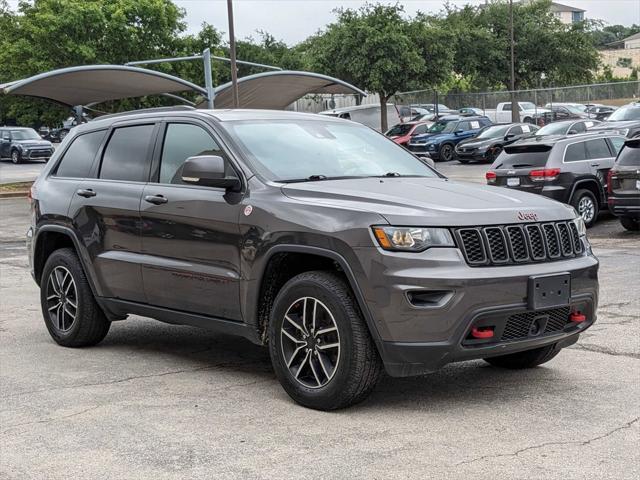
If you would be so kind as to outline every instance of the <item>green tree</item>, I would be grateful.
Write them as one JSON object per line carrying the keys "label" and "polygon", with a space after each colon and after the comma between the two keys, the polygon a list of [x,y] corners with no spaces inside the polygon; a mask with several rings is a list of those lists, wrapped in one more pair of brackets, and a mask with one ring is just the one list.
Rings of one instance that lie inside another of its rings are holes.
{"label": "green tree", "polygon": [[412,85],[436,84],[448,76],[450,71],[451,55],[446,45],[448,33],[423,20],[404,19],[403,8],[397,4],[392,6],[368,4],[357,10],[349,9],[337,9],[338,18],[336,22],[328,25],[326,29],[307,41],[300,49],[306,53],[308,69],[338,77],[366,90],[379,94],[381,108],[381,128],[387,130],[387,114],[386,103],[395,93]]}

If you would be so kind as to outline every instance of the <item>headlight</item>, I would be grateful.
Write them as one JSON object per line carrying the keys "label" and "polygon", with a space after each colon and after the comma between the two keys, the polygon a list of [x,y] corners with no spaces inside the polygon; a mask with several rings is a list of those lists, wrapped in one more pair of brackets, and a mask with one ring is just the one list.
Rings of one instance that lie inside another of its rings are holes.
{"label": "headlight", "polygon": [[586,236],[586,226],[584,221],[582,217],[580,216],[576,218],[573,221],[577,228],[578,233],[580,237],[585,236]]}
{"label": "headlight", "polygon": [[430,150],[434,150],[436,146],[434,145],[436,144],[431,144],[427,145],[428,149]]}
{"label": "headlight", "polygon": [[405,251],[420,252],[432,247],[451,247],[455,246],[453,239],[449,231],[443,228],[399,227],[388,227],[373,227],[373,231],[376,238],[381,247],[386,250],[397,251]]}

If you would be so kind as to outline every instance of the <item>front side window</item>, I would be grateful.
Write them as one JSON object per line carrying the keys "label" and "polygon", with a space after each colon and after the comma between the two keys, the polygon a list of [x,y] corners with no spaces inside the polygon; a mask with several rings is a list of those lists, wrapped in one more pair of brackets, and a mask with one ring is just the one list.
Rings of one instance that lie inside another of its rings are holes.
{"label": "front side window", "polygon": [[87,178],[98,150],[106,134],[106,130],[102,130],[81,135],[75,138],[65,153],[55,173],[57,177]]}
{"label": "front side window", "polygon": [[208,155],[224,156],[218,145],[207,131],[197,125],[176,123],[167,125],[162,154],[160,168],[159,182],[169,184],[182,184],[182,167],[186,159],[193,156]]}
{"label": "front side window", "polygon": [[370,129],[361,125],[341,122],[314,120],[256,120],[249,121],[221,122],[223,127],[243,149],[249,163],[266,178],[273,181],[290,182],[308,179],[346,177],[375,177],[388,175],[438,177],[434,171],[403,148]]}
{"label": "front side window", "polygon": [[102,161],[99,178],[113,180],[121,180],[135,182],[147,182],[150,163],[148,152],[154,128],[154,124],[115,128],[106,146]]}

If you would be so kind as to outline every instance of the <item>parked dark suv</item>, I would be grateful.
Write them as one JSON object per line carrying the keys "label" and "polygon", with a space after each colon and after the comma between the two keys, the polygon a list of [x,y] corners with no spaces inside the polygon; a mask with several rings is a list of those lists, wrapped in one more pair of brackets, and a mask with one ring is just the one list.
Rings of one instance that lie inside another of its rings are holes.
{"label": "parked dark suv", "polygon": [[640,138],[627,140],[619,153],[614,166],[609,172],[608,185],[608,202],[610,211],[620,217],[621,224],[627,229],[633,231],[640,231]]}
{"label": "parked dark suv", "polygon": [[0,130],[0,158],[10,158],[15,165],[25,160],[41,160],[48,161],[54,152],[51,142],[42,139],[38,133],[32,128],[14,127],[2,127]]}
{"label": "parked dark suv", "polygon": [[268,345],[275,373],[289,395],[304,406],[329,410],[347,406],[366,398],[384,368],[393,376],[419,375],[455,361],[482,358],[501,368],[528,368],[547,362],[596,320],[598,263],[585,236],[584,223],[572,208],[539,196],[450,181],[404,149],[366,126],[334,118],[289,112],[183,109],[136,112],[103,118],[74,128],[31,189],[33,223],[27,234],[33,276],[39,285],[44,322],[55,342],[67,347],[95,345],[105,337],[112,322],[133,314],[244,336],[257,344]]}
{"label": "parked dark suv", "polygon": [[561,136],[539,136],[517,142],[505,148],[503,152],[494,162],[486,174],[487,184],[506,187],[543,195],[573,206],[582,217],[588,228],[596,222],[600,208],[606,206],[607,174],[613,165],[617,154],[624,144],[624,136],[606,134],[576,134]]}

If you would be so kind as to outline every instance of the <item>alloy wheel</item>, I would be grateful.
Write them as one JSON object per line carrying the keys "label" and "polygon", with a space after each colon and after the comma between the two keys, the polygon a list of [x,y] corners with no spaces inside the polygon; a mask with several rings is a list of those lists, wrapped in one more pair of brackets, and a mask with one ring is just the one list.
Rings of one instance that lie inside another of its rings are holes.
{"label": "alloy wheel", "polygon": [[308,388],[319,388],[327,385],[336,373],[340,357],[340,338],[336,322],[329,308],[319,300],[312,297],[303,297],[292,303],[285,314],[280,332],[281,342],[281,350],[285,365],[294,379],[299,383]]}
{"label": "alloy wheel", "polygon": [[578,212],[582,217],[585,223],[589,223],[593,220],[595,212],[595,206],[592,199],[587,196],[583,196],[585,197],[581,198],[578,204]]}
{"label": "alloy wheel", "polygon": [[78,306],[78,296],[75,282],[72,275],[68,269],[62,266],[57,266],[50,273],[47,283],[47,309],[51,323],[59,332],[68,332],[73,325],[76,318]]}
{"label": "alloy wheel", "polygon": [[452,160],[453,156],[453,148],[449,145],[444,145],[442,148],[441,154],[442,158],[444,161],[448,161]]}
{"label": "alloy wheel", "polygon": [[11,154],[11,159],[14,164],[18,164],[19,162],[19,154],[15,149]]}

